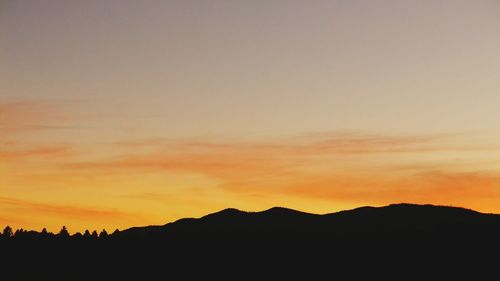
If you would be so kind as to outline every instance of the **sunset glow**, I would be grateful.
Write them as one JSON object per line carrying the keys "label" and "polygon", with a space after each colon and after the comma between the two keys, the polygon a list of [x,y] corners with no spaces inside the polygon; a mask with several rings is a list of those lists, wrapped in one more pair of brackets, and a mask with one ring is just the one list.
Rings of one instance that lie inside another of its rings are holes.
{"label": "sunset glow", "polygon": [[500,213],[500,6],[494,1],[76,1],[51,0],[47,1],[0,1],[0,226],[57,231],[65,224],[71,232],[105,228],[111,231],[139,225],[162,224],[184,217],[197,217],[229,207],[256,212],[278,205],[318,214],[369,205],[377,206],[402,202],[460,206],[486,212]]}

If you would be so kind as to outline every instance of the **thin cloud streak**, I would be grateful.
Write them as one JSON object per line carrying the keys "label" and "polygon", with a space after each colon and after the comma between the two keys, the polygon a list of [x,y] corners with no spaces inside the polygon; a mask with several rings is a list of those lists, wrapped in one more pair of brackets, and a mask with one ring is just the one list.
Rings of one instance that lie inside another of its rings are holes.
{"label": "thin cloud streak", "polygon": [[61,103],[52,101],[13,101],[11,102],[0,102],[0,134],[10,134],[26,132],[32,132],[48,130],[56,130],[72,128],[71,126],[65,126],[60,124],[62,120],[68,119],[68,115]]}
{"label": "thin cloud streak", "polygon": [[9,161],[20,161],[27,160],[35,158],[48,159],[59,159],[66,158],[75,154],[70,146],[64,145],[59,146],[48,146],[36,147],[25,150],[0,150],[0,160]]}
{"label": "thin cloud streak", "polygon": [[176,140],[161,138],[126,140],[114,143],[114,145],[125,148],[152,148],[175,151],[195,150],[220,151],[224,152],[249,150],[251,151],[282,152],[298,154],[358,154],[381,153],[403,153],[466,150],[500,149],[498,146],[482,146],[458,145],[448,142],[454,139],[460,134],[412,135],[384,135],[353,133],[325,133],[319,134],[302,135],[288,138],[281,141],[267,142],[216,142],[204,139],[192,139]]}
{"label": "thin cloud streak", "polygon": [[329,200],[333,199],[342,200],[367,200],[382,204],[394,201],[409,202],[440,202],[465,202],[469,200],[496,198],[500,193],[500,174],[493,175],[479,172],[456,172],[436,170],[422,172],[408,175],[394,179],[387,179],[382,175],[372,175],[368,177],[349,177],[337,176],[318,178],[305,178],[287,188],[286,192],[300,196],[312,196],[320,199]]}
{"label": "thin cloud streak", "polygon": [[[448,144],[438,136],[375,136],[345,135],[334,138],[330,137],[320,140],[316,137],[311,141],[304,141],[298,142],[294,140],[279,142],[237,143],[220,143],[198,140],[191,140],[177,141],[157,139],[125,141],[114,144],[123,149],[119,156],[100,160],[83,162],[74,161],[65,163],[62,167],[66,169],[116,169],[165,170],[203,172],[214,172],[226,170],[243,170],[247,171],[270,170],[282,167],[296,167],[322,157],[333,161],[343,159],[342,156],[369,157],[373,154],[379,154],[440,152],[459,151],[457,152],[472,151],[493,150],[498,148],[486,146],[466,146],[458,144]],[[144,153],[132,153],[124,152],[136,147],[150,146],[151,150]]]}
{"label": "thin cloud streak", "polygon": [[[14,225],[31,225],[25,220],[19,219],[11,216],[9,217],[0,217],[0,228],[1,226]],[[0,230],[4,230],[2,229],[0,229]]]}
{"label": "thin cloud streak", "polygon": [[11,208],[20,211],[46,215],[66,218],[71,219],[83,219],[88,220],[97,219],[101,220],[103,219],[107,220],[124,219],[131,216],[131,214],[121,211],[113,209],[108,209],[84,207],[66,205],[43,203],[35,202],[7,197],[0,197],[0,206],[7,208]]}

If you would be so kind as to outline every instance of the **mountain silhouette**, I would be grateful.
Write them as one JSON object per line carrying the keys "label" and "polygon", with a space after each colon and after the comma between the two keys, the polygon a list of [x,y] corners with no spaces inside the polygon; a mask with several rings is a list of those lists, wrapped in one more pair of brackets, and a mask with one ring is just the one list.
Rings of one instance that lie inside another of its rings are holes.
{"label": "mountain silhouette", "polygon": [[34,272],[38,276],[53,276],[51,269],[56,266],[59,271],[75,276],[76,271],[84,281],[96,276],[118,280],[137,280],[178,275],[182,278],[208,276],[233,279],[242,274],[259,279],[276,273],[281,279],[297,277],[298,273],[321,277],[330,274],[348,273],[354,275],[374,274],[381,270],[386,274],[402,270],[412,272],[412,275],[433,271],[445,271],[486,266],[493,260],[483,259],[489,254],[497,254],[500,249],[500,215],[482,213],[462,208],[428,205],[394,204],[383,207],[365,207],[322,215],[314,214],[278,207],[259,212],[247,212],[234,209],[227,209],[198,218],[185,218],[165,225],[137,227],[102,235],[53,235],[35,232],[19,232],[14,237],[0,239],[0,247],[9,257],[4,268],[29,267],[31,271],[21,270],[16,277],[21,280]]}
{"label": "mountain silhouette", "polygon": [[260,212],[247,212],[234,209],[227,209],[196,219],[192,218],[184,219],[161,226],[135,227],[120,232],[116,237],[126,239],[143,238],[167,240],[207,240],[214,239],[255,241],[259,242],[279,238],[279,240],[294,239],[301,239],[313,235],[315,240],[321,239],[365,237],[367,239],[401,239],[418,238],[437,239],[441,238],[449,240],[464,237],[480,236],[482,239],[500,236],[500,215],[486,214],[463,208],[428,205],[400,204],[394,204],[383,207],[363,207],[351,210],[321,215],[307,213],[285,208],[277,207]]}

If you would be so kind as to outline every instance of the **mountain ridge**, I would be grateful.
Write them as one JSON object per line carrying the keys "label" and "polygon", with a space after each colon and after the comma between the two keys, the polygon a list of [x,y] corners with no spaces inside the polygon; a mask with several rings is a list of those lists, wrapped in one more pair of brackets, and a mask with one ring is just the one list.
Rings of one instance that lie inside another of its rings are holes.
{"label": "mountain ridge", "polygon": [[380,207],[367,206],[325,214],[316,214],[304,212],[282,207],[275,207],[261,211],[253,212],[244,211],[233,208],[229,208],[197,218],[184,218],[164,225],[156,226],[134,227],[121,231],[119,235],[132,237],[147,236],[159,236],[196,239],[197,235],[213,238],[217,237],[226,238],[240,238],[251,239],[250,234],[259,239],[278,236],[293,237],[300,235],[308,235],[326,238],[329,234],[333,237],[370,233],[377,237],[382,235],[397,236],[393,233],[417,236],[421,234],[429,235],[439,233],[444,234],[459,230],[463,233],[468,232],[474,233],[471,228],[476,227],[480,230],[490,230],[500,234],[500,215],[478,212],[467,208],[425,204],[398,203]]}

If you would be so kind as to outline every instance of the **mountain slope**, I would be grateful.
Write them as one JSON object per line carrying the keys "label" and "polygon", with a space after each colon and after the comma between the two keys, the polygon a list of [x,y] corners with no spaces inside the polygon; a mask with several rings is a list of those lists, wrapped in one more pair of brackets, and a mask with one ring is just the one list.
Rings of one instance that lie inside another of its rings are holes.
{"label": "mountain slope", "polygon": [[161,239],[209,240],[213,239],[228,240],[252,240],[321,239],[358,238],[373,239],[388,238],[393,239],[400,238],[447,237],[451,235],[455,237],[467,237],[476,236],[489,237],[500,234],[500,215],[485,214],[462,208],[427,205],[401,204],[395,204],[383,207],[365,207],[323,215],[310,214],[289,209],[276,207],[262,212],[246,212],[234,209],[227,209],[196,219],[184,219],[161,226],[154,226],[128,229],[120,233],[120,237],[147,237]]}

